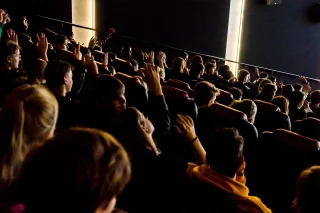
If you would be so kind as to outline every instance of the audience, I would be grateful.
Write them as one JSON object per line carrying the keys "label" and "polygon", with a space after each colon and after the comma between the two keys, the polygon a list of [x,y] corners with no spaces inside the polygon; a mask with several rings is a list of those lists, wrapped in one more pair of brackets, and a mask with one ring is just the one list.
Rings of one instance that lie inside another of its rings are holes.
{"label": "audience", "polygon": [[[274,125],[285,121],[287,126],[294,125],[293,131],[303,136],[319,140],[319,117],[320,91],[312,89],[305,77],[298,77],[298,84],[283,86],[282,82],[256,68],[257,79],[251,84],[249,70],[238,69],[236,78],[228,65],[224,65],[212,58],[198,55],[190,55],[191,63],[187,52],[163,52],[159,49],[151,50],[134,49],[129,45],[123,45],[119,41],[109,46],[122,47],[118,58],[104,41],[92,37],[87,48],[77,42],[74,35],[61,31],[57,33],[47,28],[37,29],[30,28],[26,17],[22,16],[9,25],[10,19],[6,11],[0,9],[0,134],[2,141],[0,148],[0,211],[14,213],[61,212],[74,212],[93,213],[112,212],[115,206],[125,211],[134,212],[271,212],[256,195],[266,202],[268,206],[274,208],[273,195],[259,196],[265,192],[256,186],[263,184],[273,186],[262,181],[263,177],[256,175],[259,165],[254,157],[257,153],[265,151],[255,148],[262,138],[271,138],[270,134],[280,137],[278,130],[274,133],[261,133],[260,128],[272,129]],[[296,212],[305,213],[318,211],[313,196],[317,186],[315,179],[318,168],[312,167],[302,173],[298,180],[296,198],[292,206]],[[279,107],[282,113],[289,115],[290,119],[280,113],[270,114],[270,119],[257,122],[259,136],[255,126],[255,118],[258,110],[255,99],[271,103]],[[285,193],[284,200],[292,200],[293,194],[277,187],[278,194]],[[318,164],[318,159],[304,165],[303,169]],[[230,107],[245,113],[249,122],[244,121],[243,114],[230,109]],[[288,183],[295,181],[296,175],[288,177]],[[246,185],[245,170],[251,192]],[[167,65],[167,60],[172,63],[171,70]],[[290,174],[292,167],[284,168]],[[277,174],[272,169],[266,173]],[[302,172],[298,166],[294,172]],[[292,139],[294,146],[299,143]],[[244,154],[244,140],[246,145]]]}

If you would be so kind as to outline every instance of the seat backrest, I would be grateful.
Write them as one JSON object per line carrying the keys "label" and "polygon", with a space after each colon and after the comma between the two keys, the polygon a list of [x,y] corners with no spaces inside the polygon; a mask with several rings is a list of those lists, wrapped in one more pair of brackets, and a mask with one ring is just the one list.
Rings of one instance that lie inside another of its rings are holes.
{"label": "seat backrest", "polygon": [[131,75],[134,73],[135,73],[133,68],[130,62],[122,59],[121,58],[117,58],[113,61],[112,65],[115,67],[116,71],[116,72],[120,72],[125,73]]}
{"label": "seat backrest", "polygon": [[220,95],[216,97],[218,98],[216,99],[218,103],[228,106],[230,106],[234,99],[232,94],[231,93],[224,90],[220,89]]}
{"label": "seat backrest", "polygon": [[183,81],[176,79],[171,79],[167,81],[166,84],[166,85],[175,87],[186,91],[187,90],[191,89],[190,88],[189,84]]}
{"label": "seat backrest", "polygon": [[320,120],[315,118],[310,117],[305,119],[301,121],[297,121],[295,122],[300,124],[298,126],[298,130],[297,132],[301,135],[320,141]]}
{"label": "seat backrest", "polygon": [[225,120],[247,120],[247,116],[246,114],[242,112],[225,105],[218,103],[217,103],[210,106],[210,110],[212,111],[216,118],[219,118]]}
{"label": "seat backrest", "polygon": [[127,86],[131,84],[139,83],[139,80],[136,78],[131,76],[124,73],[123,73],[120,72],[116,73],[114,77],[118,78],[125,86]]}
{"label": "seat backrest", "polygon": [[171,86],[163,85],[162,88],[163,92],[166,97],[172,97],[180,99],[185,98],[189,98],[189,96],[187,92],[177,88]]}
{"label": "seat backrest", "polygon": [[262,111],[268,113],[266,112],[271,112],[280,111],[280,108],[277,106],[273,104],[263,101],[259,100],[255,100],[254,102],[256,103],[258,110],[258,111]]}

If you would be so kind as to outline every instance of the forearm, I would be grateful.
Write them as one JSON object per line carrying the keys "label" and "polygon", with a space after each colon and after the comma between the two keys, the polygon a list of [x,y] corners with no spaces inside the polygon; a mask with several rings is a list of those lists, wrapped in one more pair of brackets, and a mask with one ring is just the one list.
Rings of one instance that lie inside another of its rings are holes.
{"label": "forearm", "polygon": [[195,158],[197,162],[195,162],[199,165],[205,164],[206,162],[206,152],[203,147],[199,139],[198,138],[194,141],[196,142],[193,142],[192,146],[192,150]]}

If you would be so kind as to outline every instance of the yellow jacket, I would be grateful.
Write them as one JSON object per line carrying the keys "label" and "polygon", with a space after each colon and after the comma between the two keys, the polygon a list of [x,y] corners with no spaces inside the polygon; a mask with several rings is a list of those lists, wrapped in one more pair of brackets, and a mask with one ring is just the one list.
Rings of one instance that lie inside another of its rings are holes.
{"label": "yellow jacket", "polygon": [[233,180],[233,179],[216,172],[206,165],[201,165],[203,166],[198,166],[193,168],[190,174],[192,178],[196,178],[203,182],[210,184],[223,190],[230,194],[230,200],[234,202],[231,203],[235,203],[238,209],[244,212],[257,213],[271,213],[272,211],[266,207],[258,197],[253,196],[249,196],[249,190],[245,184],[245,176],[240,176]]}

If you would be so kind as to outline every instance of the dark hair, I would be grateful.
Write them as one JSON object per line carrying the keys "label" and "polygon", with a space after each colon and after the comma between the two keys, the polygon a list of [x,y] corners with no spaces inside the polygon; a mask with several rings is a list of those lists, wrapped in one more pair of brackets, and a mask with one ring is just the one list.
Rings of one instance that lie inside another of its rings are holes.
{"label": "dark hair", "polygon": [[201,56],[199,55],[194,55],[192,59],[192,64],[203,64],[203,60]]}
{"label": "dark hair", "polygon": [[138,65],[138,62],[134,59],[128,59],[128,60],[131,64],[133,67]]}
{"label": "dark hair", "polygon": [[296,197],[293,203],[293,207],[296,212],[303,213],[311,213],[318,212],[320,211],[320,207],[318,203],[318,202],[320,198],[319,194],[320,186],[319,182],[320,176],[320,166],[313,166],[303,171],[298,178],[296,185]]}
{"label": "dark hair", "polygon": [[58,46],[56,45],[61,45],[66,41],[64,40],[68,40],[69,39],[65,36],[61,34],[58,34],[53,37],[53,42],[52,40],[53,44],[53,47],[55,48]]}
{"label": "dark hair", "polygon": [[[125,59],[126,60],[130,58],[132,54],[132,49],[130,45],[124,45],[123,47],[122,45],[121,54],[122,59]],[[130,50],[131,48],[131,52]]]}
{"label": "dark hair", "polygon": [[266,72],[262,72],[259,74],[259,78],[268,78],[268,74]]}
{"label": "dark hair", "polygon": [[205,71],[209,71],[211,69],[216,67],[215,64],[214,64],[210,62],[208,62],[205,66]]}
{"label": "dark hair", "polygon": [[304,93],[299,91],[293,91],[290,100],[289,98],[290,107],[289,105],[290,109],[296,109],[300,103],[304,100]]}
{"label": "dark hair", "polygon": [[57,34],[57,33],[47,28],[43,28],[39,30],[38,33],[39,34],[44,33],[48,39],[48,40],[51,44],[54,40],[54,38]]}
{"label": "dark hair", "polygon": [[292,85],[290,83],[289,85],[285,85],[282,90],[282,92],[283,96],[287,98],[288,99],[290,99],[293,91],[294,91],[294,89]]}
{"label": "dark hair", "polygon": [[15,54],[19,49],[20,51],[20,46],[15,42],[10,40],[8,41],[1,42],[0,47],[0,63],[4,64],[8,56]]}
{"label": "dark hair", "polygon": [[283,96],[277,96],[270,102],[273,104],[279,107],[282,113],[284,113],[288,115],[289,111],[289,102],[287,98]]}
{"label": "dark hair", "polygon": [[223,78],[223,79],[227,81],[231,80],[234,76],[234,74],[229,70],[226,71],[220,74]]}
{"label": "dark hair", "polygon": [[44,72],[44,76],[46,80],[46,85],[47,83],[48,88],[59,88],[63,83],[64,85],[64,78],[67,74],[67,73],[71,72],[71,66],[69,63],[62,61],[59,60],[55,61],[49,61]]}
{"label": "dark hair", "polygon": [[272,76],[269,76],[268,78],[272,83],[276,83],[276,79],[277,81],[276,77]]}
{"label": "dark hair", "polygon": [[216,88],[212,83],[205,81],[201,81],[195,85],[194,92],[194,102],[199,106],[208,105],[210,100],[212,100],[213,97],[218,95],[219,93],[219,89]]}
{"label": "dark hair", "polygon": [[131,174],[130,162],[126,153],[122,146],[109,134],[99,130],[91,129],[73,128],[55,137],[29,155],[22,168],[19,181],[20,185],[19,189],[22,193],[23,201],[26,207],[26,212],[84,212],[88,213],[94,212],[98,208],[106,208],[112,199],[118,195],[129,181]]}
{"label": "dark hair", "polygon": [[307,137],[312,138],[318,141],[320,141],[320,122],[318,119],[312,118],[304,118],[300,124],[300,127],[298,131],[299,134],[304,136]]}
{"label": "dark hair", "polygon": [[297,83],[293,86],[293,87],[295,91],[299,91],[303,89],[303,86],[301,84]]}
{"label": "dark hair", "polygon": [[219,71],[219,75],[221,75],[226,72],[229,71],[230,71],[230,67],[227,65],[221,65],[220,67],[219,65],[218,73]]}
{"label": "dark hair", "polygon": [[223,128],[215,131],[212,135],[208,144],[206,151],[206,161],[209,166],[215,171],[219,173],[232,178],[236,173],[239,168],[240,164],[240,160],[243,155],[244,138],[240,136],[238,130],[233,128]]}
{"label": "dark hair", "polygon": [[316,90],[314,91],[310,94],[310,98],[311,104],[316,104],[320,103],[320,90]]}
{"label": "dark hair", "polygon": [[238,88],[234,87],[233,87],[228,90],[231,94],[232,94],[234,99],[237,100],[241,100],[243,95],[243,91]]}
{"label": "dark hair", "polygon": [[133,53],[132,58],[136,60],[138,63],[139,67],[144,67],[144,55],[142,50],[140,49],[136,49]]}
{"label": "dark hair", "polygon": [[95,79],[92,86],[92,95],[95,99],[95,100],[98,105],[111,106],[111,101],[115,100],[124,92],[125,88],[124,84],[118,79],[115,77],[108,75],[101,75]]}
{"label": "dark hair", "polygon": [[119,140],[119,141],[125,148],[129,154],[132,158],[143,157],[148,153],[152,152],[156,154],[157,153],[157,149],[152,139],[150,139],[142,129],[141,125],[144,125],[144,120],[141,113],[135,108],[131,107],[126,109],[119,113],[113,124],[112,131],[111,131],[115,138]]}
{"label": "dark hair", "polygon": [[185,63],[183,58],[179,57],[175,59],[173,64],[172,71],[173,72],[179,73],[183,73],[183,67],[184,63]]}
{"label": "dark hair", "polygon": [[190,68],[190,75],[192,76],[196,76],[196,77],[200,75],[204,70],[205,67],[204,66],[202,63],[193,63]]}
{"label": "dark hair", "polygon": [[251,74],[246,70],[242,69],[238,72],[238,76],[237,79],[238,77],[238,82],[243,83],[246,76]]}
{"label": "dark hair", "polygon": [[177,56],[182,58],[185,59],[189,56],[188,53],[184,52],[182,52]]}

